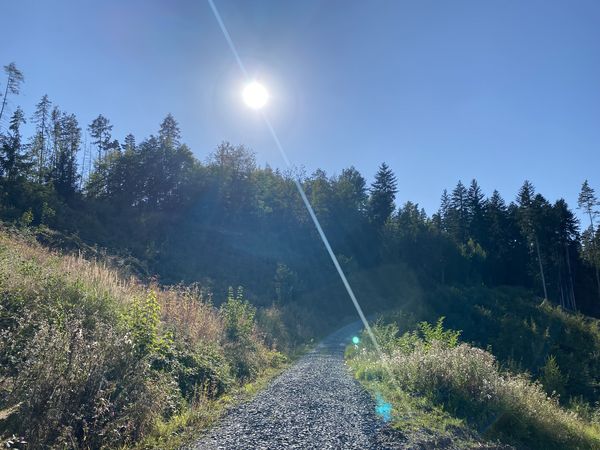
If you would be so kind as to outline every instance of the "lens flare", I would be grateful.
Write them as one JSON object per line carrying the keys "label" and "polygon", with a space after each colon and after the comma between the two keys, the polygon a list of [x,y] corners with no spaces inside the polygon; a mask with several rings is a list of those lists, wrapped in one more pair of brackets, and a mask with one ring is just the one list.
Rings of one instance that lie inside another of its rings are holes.
{"label": "lens flare", "polygon": [[358,345],[360,342],[360,338],[358,336],[354,336],[352,339],[352,343],[355,345]]}
{"label": "lens flare", "polygon": [[376,406],[375,411],[378,416],[381,417],[384,422],[390,421],[392,417],[392,405],[388,402],[384,400],[380,393],[376,393]]}

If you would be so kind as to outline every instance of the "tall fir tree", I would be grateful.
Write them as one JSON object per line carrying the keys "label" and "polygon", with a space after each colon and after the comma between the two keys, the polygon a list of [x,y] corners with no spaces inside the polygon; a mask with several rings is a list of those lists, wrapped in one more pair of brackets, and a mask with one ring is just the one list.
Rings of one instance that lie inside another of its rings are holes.
{"label": "tall fir tree", "polygon": [[38,183],[42,183],[47,169],[50,150],[49,144],[50,140],[50,116],[52,104],[47,95],[44,95],[38,104],[32,117],[32,121],[36,126],[31,148],[32,155],[35,159],[36,173]]}
{"label": "tall fir tree", "polygon": [[484,213],[486,205],[485,196],[476,180],[473,179],[469,187],[467,194],[467,207],[469,235],[476,242],[482,245],[484,245],[487,238],[487,233]]}
{"label": "tall fir tree", "polygon": [[175,148],[179,147],[180,143],[181,135],[179,127],[177,122],[171,114],[168,114],[163,121],[160,126],[159,133],[159,140],[162,145],[168,148]]}
{"label": "tall fir tree", "polygon": [[22,144],[21,125],[26,123],[23,111],[18,107],[12,115],[9,126],[7,135],[2,137],[2,143],[0,155],[0,167],[3,177],[9,186],[13,186],[27,177],[32,165],[28,152],[23,148]]}
{"label": "tall fir tree", "polygon": [[437,213],[435,222],[439,230],[444,232],[448,232],[448,224],[451,205],[450,200],[447,189],[444,189],[441,196],[440,201],[440,206]]}
{"label": "tall fir tree", "polygon": [[521,227],[524,235],[528,240],[534,250],[537,259],[540,276],[540,280],[543,288],[544,298],[548,299],[548,293],[544,268],[544,263],[542,257],[540,246],[539,233],[541,214],[541,207],[543,203],[540,198],[536,203],[535,188],[528,180],[525,180],[517,195],[517,202],[519,206],[519,218]]}
{"label": "tall fir tree", "polygon": [[596,237],[596,232],[595,219],[598,213],[598,207],[600,203],[593,189],[585,179],[578,197],[578,208],[582,210],[589,218],[589,226],[584,235],[584,248],[587,259],[592,265],[594,269],[599,299],[600,297],[600,251]]}
{"label": "tall fir tree", "polygon": [[60,128],[61,134],[60,139],[60,143],[57,150],[56,161],[54,166],[52,179],[56,190],[64,199],[71,199],[77,191],[79,177],[77,169],[77,156],[81,142],[81,129],[75,116],[76,115],[63,113],[60,120]]}
{"label": "tall fir tree", "polygon": [[461,181],[459,181],[451,194],[450,200],[449,219],[449,227],[451,234],[457,243],[462,244],[466,244],[468,240],[469,214],[468,205],[468,190]]}
{"label": "tall fir tree", "polygon": [[379,168],[374,181],[371,185],[369,201],[369,217],[371,221],[376,227],[381,228],[390,217],[395,208],[394,203],[397,190],[397,180],[393,172],[386,163],[382,163]]}

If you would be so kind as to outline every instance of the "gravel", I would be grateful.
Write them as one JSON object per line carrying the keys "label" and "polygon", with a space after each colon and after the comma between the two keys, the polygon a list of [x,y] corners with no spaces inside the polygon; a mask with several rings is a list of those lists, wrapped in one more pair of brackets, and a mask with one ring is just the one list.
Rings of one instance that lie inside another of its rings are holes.
{"label": "gravel", "polygon": [[198,449],[337,449],[380,449],[403,448],[390,443],[389,429],[375,413],[375,403],[369,394],[355,381],[344,363],[343,355],[345,347],[360,328],[359,322],[345,327],[328,337],[315,349],[301,358],[296,364],[273,381],[271,385],[252,400],[231,410],[217,427],[191,448]]}

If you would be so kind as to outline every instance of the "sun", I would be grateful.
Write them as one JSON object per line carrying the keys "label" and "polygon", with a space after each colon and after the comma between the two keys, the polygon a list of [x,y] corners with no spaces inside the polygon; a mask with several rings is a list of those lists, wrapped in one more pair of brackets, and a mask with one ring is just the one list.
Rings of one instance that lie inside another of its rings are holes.
{"label": "sun", "polygon": [[267,89],[263,85],[256,81],[252,81],[246,85],[242,93],[244,101],[248,107],[258,110],[264,107],[269,99],[269,95]]}

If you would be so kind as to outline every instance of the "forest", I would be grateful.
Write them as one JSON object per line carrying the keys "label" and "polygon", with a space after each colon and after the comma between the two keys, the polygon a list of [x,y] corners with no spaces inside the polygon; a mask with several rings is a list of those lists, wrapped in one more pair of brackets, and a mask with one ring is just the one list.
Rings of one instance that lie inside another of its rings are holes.
{"label": "forest", "polygon": [[[87,126],[79,123],[75,114],[63,111],[44,94],[33,112],[26,113],[18,106],[10,113],[10,104],[16,104],[24,76],[14,63],[6,65],[0,121],[3,125],[0,138],[1,218],[6,221],[56,230],[71,238],[56,245],[68,247],[79,241],[107,249],[129,261],[137,274],[158,279],[163,284],[200,282],[224,294],[229,286],[242,285],[255,304],[296,304],[334,313],[340,318],[352,313],[327,254],[294,187],[294,179],[299,179],[346,273],[368,281],[376,268],[393,267],[416,278],[422,286],[450,285],[467,286],[521,286],[567,310],[598,316],[600,312],[600,228],[595,221],[599,202],[592,187],[584,180],[576,207],[585,221],[580,223],[572,207],[561,199],[551,203],[526,180],[513,200],[506,200],[495,190],[488,198],[476,179],[443,191],[438,211],[429,216],[411,200],[397,206],[397,179],[393,169],[382,163],[371,184],[352,166],[332,176],[319,169],[309,175],[302,169],[283,171],[257,165],[253,150],[224,141],[202,162],[182,140],[176,119],[168,113],[155,134],[140,140],[130,134],[119,140],[112,133],[111,121],[101,114]],[[374,298],[364,298],[365,307],[382,308]],[[22,135],[25,122],[30,121],[32,136]],[[385,293],[385,284],[395,281],[378,278],[377,283]],[[83,134],[89,133],[89,145],[83,145]]]}

